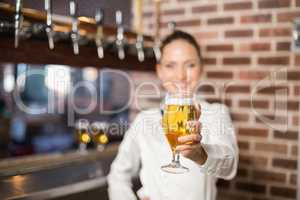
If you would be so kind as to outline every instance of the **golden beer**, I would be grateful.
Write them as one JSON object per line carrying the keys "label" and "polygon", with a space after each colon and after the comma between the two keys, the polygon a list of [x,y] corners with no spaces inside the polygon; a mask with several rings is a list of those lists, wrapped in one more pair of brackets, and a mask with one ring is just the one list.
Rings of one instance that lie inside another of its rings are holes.
{"label": "golden beer", "polygon": [[86,147],[87,144],[90,143],[91,139],[91,137],[88,131],[88,121],[86,120],[79,120],[76,122],[75,129],[77,137],[77,139],[80,145],[84,145]]}
{"label": "golden beer", "polygon": [[186,104],[180,105],[175,105],[169,104],[171,105],[166,105],[166,107],[164,111],[163,120],[163,125],[165,134],[169,144],[173,152],[174,152],[176,147],[178,143],[178,137],[183,136],[190,134],[190,129],[187,124],[188,121],[192,121],[196,119],[197,117],[197,111],[195,106],[193,105]]}
{"label": "golden beer", "polygon": [[109,125],[105,122],[95,122],[91,125],[90,130],[90,132],[92,136],[92,139],[94,143],[97,147],[98,150],[103,150],[105,144],[106,145],[109,141],[109,139],[107,134]]}
{"label": "golden beer", "polygon": [[162,170],[168,173],[173,173],[177,174],[189,172],[189,169],[180,163],[180,153],[176,149],[178,142],[178,137],[184,136],[190,134],[191,134],[192,128],[188,123],[190,121],[194,121],[198,119],[198,112],[196,107],[194,103],[195,96],[190,93],[174,93],[172,94],[168,94],[165,99],[164,112],[162,122],[163,127],[166,138],[172,151],[172,160],[169,164],[161,166]]}
{"label": "golden beer", "polygon": [[77,129],[76,132],[77,130],[78,139],[79,143],[88,144],[91,140],[91,138],[87,130],[85,129]]}

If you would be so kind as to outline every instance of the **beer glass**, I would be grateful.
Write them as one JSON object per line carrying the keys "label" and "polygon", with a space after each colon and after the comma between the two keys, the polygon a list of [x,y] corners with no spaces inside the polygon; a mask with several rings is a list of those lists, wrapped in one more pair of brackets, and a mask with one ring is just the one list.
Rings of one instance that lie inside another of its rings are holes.
{"label": "beer glass", "polygon": [[89,130],[92,137],[92,139],[94,143],[97,147],[98,152],[99,151],[103,151],[105,147],[105,145],[109,142],[107,132],[108,132],[109,124],[105,122],[95,122],[93,123],[92,123]]}
{"label": "beer glass", "polygon": [[86,151],[87,147],[87,145],[91,140],[91,138],[88,131],[89,122],[86,120],[81,120],[83,119],[79,120],[78,120],[75,125],[75,129],[77,137],[79,144],[79,151],[82,152]]}
{"label": "beer glass", "polygon": [[169,173],[173,173],[178,174],[188,172],[189,170],[188,168],[181,165],[180,160],[180,156],[178,152],[176,152],[176,147],[178,144],[178,137],[187,135],[192,133],[188,125],[188,121],[192,121],[197,120],[198,117],[197,110],[194,104],[194,95],[187,93],[176,93],[174,94],[169,94],[166,96],[164,108],[163,118],[162,122],[164,133],[166,137],[172,151],[173,158],[171,163],[167,165],[161,167],[162,170]]}

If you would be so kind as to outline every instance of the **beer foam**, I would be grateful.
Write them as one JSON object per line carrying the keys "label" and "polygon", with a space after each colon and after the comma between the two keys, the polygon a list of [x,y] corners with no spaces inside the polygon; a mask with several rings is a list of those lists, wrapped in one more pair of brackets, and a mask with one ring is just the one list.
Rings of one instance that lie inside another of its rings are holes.
{"label": "beer foam", "polygon": [[191,98],[171,98],[166,97],[165,102],[166,105],[193,105],[193,99]]}

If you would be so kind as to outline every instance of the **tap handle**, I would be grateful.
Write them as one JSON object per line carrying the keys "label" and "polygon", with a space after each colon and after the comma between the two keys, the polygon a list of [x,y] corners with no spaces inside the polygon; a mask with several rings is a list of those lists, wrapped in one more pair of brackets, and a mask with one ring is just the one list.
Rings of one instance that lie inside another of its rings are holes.
{"label": "tap handle", "polygon": [[118,27],[121,26],[122,26],[122,25],[123,21],[122,23],[123,19],[122,20],[123,16],[122,18],[122,12],[119,10],[117,10],[116,13],[116,23]]}
{"label": "tap handle", "polygon": [[74,17],[78,17],[76,16],[77,14],[77,6],[75,1],[74,0],[70,0],[69,3],[69,10],[70,16],[74,18]]}
{"label": "tap handle", "polygon": [[16,0],[15,21],[15,39],[14,44],[15,48],[17,48],[19,44],[20,30],[23,18],[22,15],[21,11],[22,5],[22,0]]}
{"label": "tap handle", "polygon": [[176,29],[176,22],[172,21],[168,23],[168,28],[170,32],[174,32]]}
{"label": "tap handle", "polygon": [[45,8],[47,15],[47,26],[52,26],[52,0],[45,0]]}
{"label": "tap handle", "polygon": [[74,0],[71,0],[70,3],[70,15],[72,19],[72,32],[73,32],[77,33],[78,31],[78,25],[77,12],[77,8],[76,4]]}
{"label": "tap handle", "polygon": [[119,9],[117,12],[116,10],[116,16],[117,32],[117,40],[123,40],[124,38],[124,31],[122,23],[123,19],[122,21],[122,13]]}
{"label": "tap handle", "polygon": [[104,13],[103,9],[98,9],[96,10],[95,19],[96,23],[99,27],[99,25],[103,25],[104,19]]}
{"label": "tap handle", "polygon": [[160,44],[160,40],[158,39],[156,39],[154,43],[153,50],[155,57],[157,62],[160,62],[161,55]]}
{"label": "tap handle", "polygon": [[54,49],[54,42],[53,35],[54,35],[52,27],[52,0],[45,0],[45,9],[47,14],[47,18],[46,23],[47,24],[46,31],[48,37],[48,41],[49,47],[50,49]]}
{"label": "tap handle", "polygon": [[138,59],[140,62],[143,62],[145,58],[144,49],[144,39],[142,34],[138,34],[137,36],[136,47],[137,51]]}
{"label": "tap handle", "polygon": [[122,22],[123,20],[122,13],[119,9],[117,12],[116,10],[116,16],[117,32],[117,38],[116,43],[118,51],[118,55],[119,59],[123,60],[125,58],[124,43],[124,29],[122,23],[124,22]]}
{"label": "tap handle", "polygon": [[104,11],[101,9],[97,9],[96,12],[95,16],[95,20],[97,25],[97,30],[95,40],[97,48],[97,52],[98,56],[100,59],[104,58],[104,51],[102,42],[103,36],[103,27],[102,27],[104,20]]}
{"label": "tap handle", "polygon": [[78,31],[78,27],[77,10],[77,6],[75,1],[74,0],[70,0],[69,5],[69,9],[70,15],[72,18],[72,26],[71,37],[73,45],[73,51],[75,55],[78,55],[79,53],[79,46],[78,42],[79,38]]}

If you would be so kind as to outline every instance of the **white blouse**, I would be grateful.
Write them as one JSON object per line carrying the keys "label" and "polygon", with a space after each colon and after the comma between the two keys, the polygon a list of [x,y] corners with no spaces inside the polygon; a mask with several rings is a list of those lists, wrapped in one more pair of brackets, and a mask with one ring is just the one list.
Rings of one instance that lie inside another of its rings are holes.
{"label": "white blouse", "polygon": [[215,200],[217,192],[216,189],[216,182],[217,178],[232,179],[236,174],[238,162],[238,150],[235,133],[227,107],[221,104],[210,104],[204,101],[200,101],[201,113],[200,121],[202,125],[201,133],[202,135],[202,145],[208,156],[207,160],[204,165],[200,165],[189,159],[181,156],[181,164],[189,168],[189,172],[182,174],[173,174],[167,173],[161,170],[161,166],[171,163],[172,153],[170,147],[164,135],[161,125],[161,114],[160,109],[152,109],[140,112],[125,135],[123,140],[120,145],[118,154],[111,166],[110,172],[108,176],[108,190],[110,200],[135,200],[137,199],[132,189],[131,179],[139,172],[139,176],[143,187],[137,193],[140,199],[147,197],[151,200]]}

